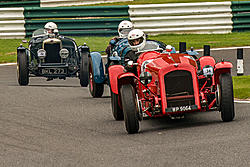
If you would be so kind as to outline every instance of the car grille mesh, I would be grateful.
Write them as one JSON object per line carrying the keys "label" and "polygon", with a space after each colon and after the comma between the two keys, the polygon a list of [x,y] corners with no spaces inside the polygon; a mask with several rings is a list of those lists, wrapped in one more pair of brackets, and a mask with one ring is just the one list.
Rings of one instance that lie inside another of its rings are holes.
{"label": "car grille mesh", "polygon": [[176,70],[178,71],[174,71],[167,73],[164,77],[165,87],[167,102],[167,107],[172,107],[190,105],[194,105],[195,103],[193,85],[192,76],[190,72],[182,70]]}
{"label": "car grille mesh", "polygon": [[59,63],[61,62],[61,58],[59,54],[60,50],[60,43],[56,43],[50,44],[46,43],[45,45],[44,43],[44,48],[46,51],[46,55],[45,62],[48,63]]}

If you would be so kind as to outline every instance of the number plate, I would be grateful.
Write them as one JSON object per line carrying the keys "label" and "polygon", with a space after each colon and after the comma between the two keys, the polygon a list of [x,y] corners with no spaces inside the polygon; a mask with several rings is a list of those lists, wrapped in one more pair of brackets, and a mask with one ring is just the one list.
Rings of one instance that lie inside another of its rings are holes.
{"label": "number plate", "polygon": [[49,75],[58,74],[66,74],[66,69],[62,68],[44,68],[43,70],[42,68],[42,72],[41,70],[42,74],[51,74]]}
{"label": "number plate", "polygon": [[166,112],[176,112],[185,111],[189,111],[194,110],[198,108],[197,105],[188,105],[186,106],[180,106],[168,108],[167,107]]}

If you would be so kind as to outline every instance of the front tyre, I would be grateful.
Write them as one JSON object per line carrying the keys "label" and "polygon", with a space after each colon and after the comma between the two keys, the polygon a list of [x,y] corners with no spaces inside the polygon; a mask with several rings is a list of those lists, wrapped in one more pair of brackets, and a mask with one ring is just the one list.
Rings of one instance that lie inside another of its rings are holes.
{"label": "front tyre", "polygon": [[124,117],[126,129],[129,134],[138,133],[139,129],[139,121],[137,111],[138,110],[136,106],[136,100],[134,88],[129,84],[125,85],[122,85],[121,90],[121,98],[124,115]]}
{"label": "front tyre", "polygon": [[24,52],[18,52],[17,55],[17,73],[18,81],[19,85],[24,86],[28,85],[29,81],[29,77],[28,62],[28,57],[26,53]]}
{"label": "front tyre", "polygon": [[89,61],[89,54],[88,52],[79,53],[81,54],[80,72],[79,77],[80,81],[80,85],[83,87],[87,87],[88,85],[89,75],[88,77]]}
{"label": "front tyre", "polygon": [[119,104],[119,99],[118,95],[112,92],[112,89],[111,91],[111,100],[112,110],[113,118],[114,116],[115,120],[119,121],[117,120],[123,120],[124,118],[123,111]]}
{"label": "front tyre", "polygon": [[93,97],[101,97],[103,95],[104,89],[104,84],[102,83],[96,83],[94,79],[93,64],[93,63],[91,59],[90,57],[89,62],[89,89],[90,93],[92,96]]}
{"label": "front tyre", "polygon": [[219,101],[220,101],[219,106],[220,104],[221,117],[224,122],[228,122],[233,120],[235,116],[234,105],[233,89],[232,78],[230,74],[228,73],[224,73],[226,74],[221,74],[220,77],[219,94],[220,94]]}

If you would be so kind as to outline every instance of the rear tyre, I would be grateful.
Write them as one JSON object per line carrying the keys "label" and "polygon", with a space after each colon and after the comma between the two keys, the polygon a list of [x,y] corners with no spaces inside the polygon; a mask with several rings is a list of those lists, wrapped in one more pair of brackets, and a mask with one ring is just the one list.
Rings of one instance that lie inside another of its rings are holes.
{"label": "rear tyre", "polygon": [[121,96],[122,104],[124,115],[124,117],[126,129],[129,134],[138,133],[139,129],[139,124],[138,113],[136,105],[136,100],[134,88],[133,89],[132,85],[128,84],[129,85],[122,85],[121,90]]}
{"label": "rear tyre", "polygon": [[122,109],[119,104],[119,99],[117,98],[119,98],[117,94],[113,93],[111,89],[111,100],[112,110],[113,118],[114,116],[115,120],[119,121],[117,120],[124,120],[123,110]]}
{"label": "rear tyre", "polygon": [[233,89],[232,78],[230,74],[228,73],[224,73],[226,74],[221,74],[220,77],[219,94],[220,94],[219,99],[220,110],[221,112],[221,117],[224,122],[228,122],[233,120],[235,116],[234,105]]}
{"label": "rear tyre", "polygon": [[92,96],[93,97],[101,97],[103,95],[104,89],[104,84],[102,83],[96,83],[94,79],[93,66],[93,64],[91,58],[89,60],[89,89],[90,93]]}
{"label": "rear tyre", "polygon": [[29,77],[28,62],[28,57],[26,53],[24,52],[18,52],[17,55],[17,73],[18,81],[19,85],[24,86],[28,85],[29,81]]}
{"label": "rear tyre", "polygon": [[80,84],[82,87],[86,87],[88,86],[89,74],[88,76],[89,62],[89,53],[87,52],[83,52],[85,53],[80,53],[81,55],[80,71],[79,80],[80,78]]}

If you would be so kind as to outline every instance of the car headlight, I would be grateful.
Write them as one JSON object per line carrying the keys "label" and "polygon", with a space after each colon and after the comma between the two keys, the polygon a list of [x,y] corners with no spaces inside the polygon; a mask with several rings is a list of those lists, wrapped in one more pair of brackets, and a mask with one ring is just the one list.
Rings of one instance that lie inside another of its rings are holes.
{"label": "car headlight", "polygon": [[39,49],[37,52],[37,54],[40,59],[44,59],[46,56],[46,51],[43,49]]}
{"label": "car headlight", "polygon": [[214,73],[214,70],[212,66],[211,65],[207,65],[203,68],[202,72],[203,70],[203,75],[206,77],[212,77]]}
{"label": "car headlight", "polygon": [[140,75],[140,81],[145,85],[149,84],[152,80],[152,76],[150,72],[142,72]]}
{"label": "car headlight", "polygon": [[66,59],[69,55],[69,51],[68,50],[64,48],[65,49],[61,49],[59,55],[60,53],[60,57],[63,59]]}

